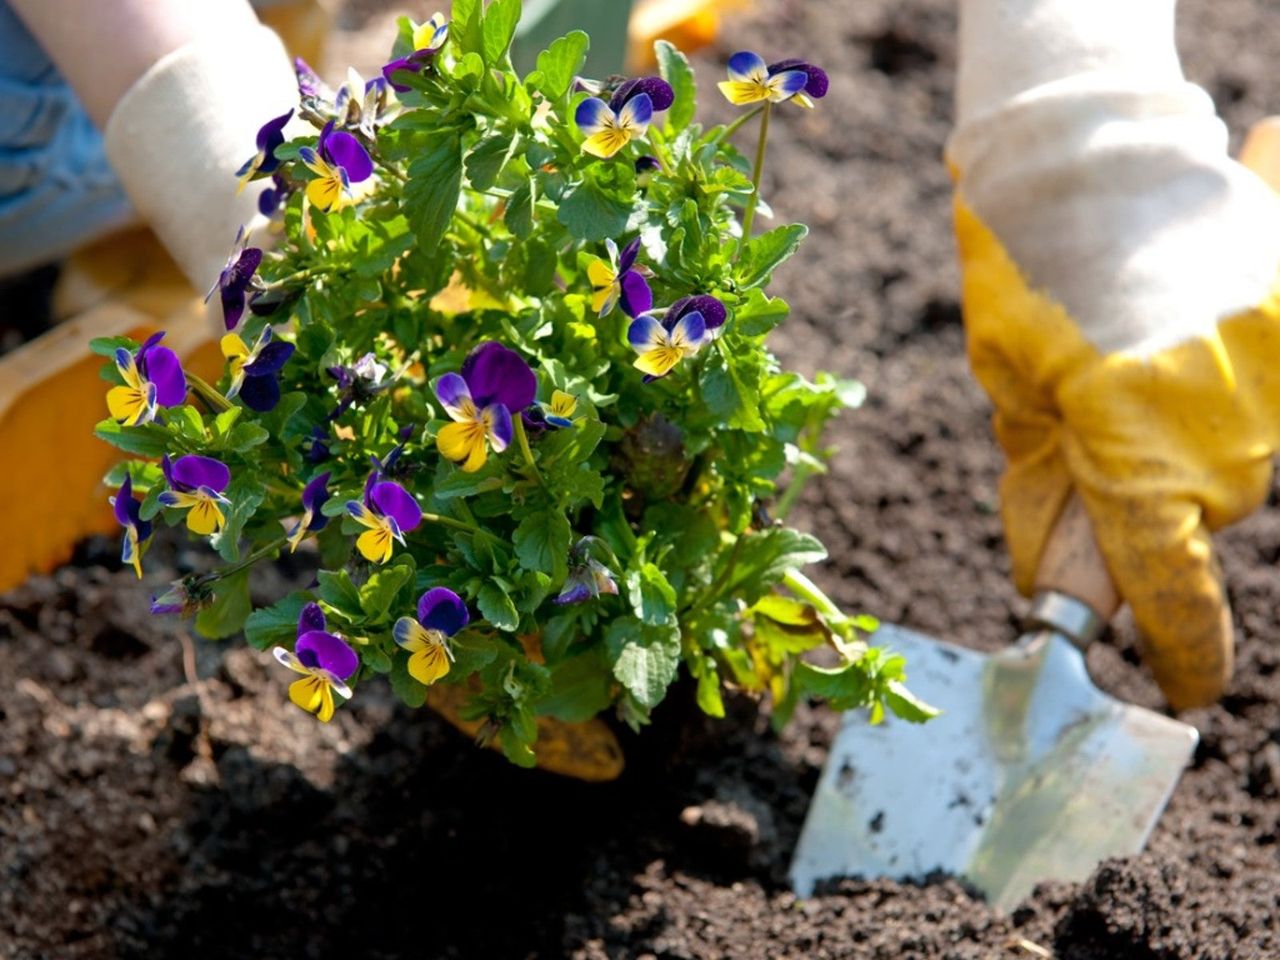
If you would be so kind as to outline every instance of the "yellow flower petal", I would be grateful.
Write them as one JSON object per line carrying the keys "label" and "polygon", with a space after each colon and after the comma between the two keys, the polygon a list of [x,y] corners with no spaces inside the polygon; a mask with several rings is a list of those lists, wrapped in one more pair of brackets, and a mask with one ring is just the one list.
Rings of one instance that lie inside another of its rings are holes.
{"label": "yellow flower petal", "polygon": [[428,686],[449,673],[450,661],[443,645],[429,642],[424,648],[410,656],[407,666],[410,676]]}
{"label": "yellow flower petal", "polygon": [[392,557],[394,540],[390,529],[383,523],[379,527],[366,531],[357,538],[357,549],[369,561],[381,564],[385,563]]}
{"label": "yellow flower petal", "polygon": [[343,185],[339,176],[332,172],[327,175],[311,181],[307,184],[306,195],[313,205],[324,211],[329,212],[339,207],[343,198]]}
{"label": "yellow flower petal", "polygon": [[766,85],[754,82],[740,81],[721,81],[718,85],[724,96],[732,103],[736,105],[744,105],[763,101],[770,98],[770,90]]}
{"label": "yellow flower petal", "polygon": [[149,410],[147,391],[127,386],[117,386],[110,389],[107,394],[107,404],[112,418],[128,426],[137,425]]}
{"label": "yellow flower petal", "polygon": [[225,523],[225,518],[216,501],[207,497],[199,496],[194,498],[196,501],[187,514],[186,524],[189,530],[201,536],[210,535],[219,531]]}
{"label": "yellow flower petal", "polygon": [[486,432],[484,423],[477,421],[450,423],[442,428],[437,436],[437,445],[442,455],[455,462],[464,462],[462,469],[466,472],[475,472],[485,463],[487,457],[486,442]]}
{"label": "yellow flower petal", "polygon": [[577,401],[576,397],[558,389],[553,392],[550,407],[552,414],[560,417],[569,418],[575,413]]}
{"label": "yellow flower petal", "polygon": [[634,363],[635,367],[648,374],[657,377],[665,376],[685,356],[685,351],[676,346],[664,345],[648,351],[638,357]]}
{"label": "yellow flower petal", "polygon": [[615,126],[601,131],[587,138],[583,144],[583,151],[594,156],[606,159],[613,156],[626,146],[631,141],[631,133],[627,130]]}
{"label": "yellow flower petal", "polygon": [[228,333],[220,339],[220,348],[224,357],[230,360],[246,358],[249,354],[249,349],[241,337],[235,333]]}

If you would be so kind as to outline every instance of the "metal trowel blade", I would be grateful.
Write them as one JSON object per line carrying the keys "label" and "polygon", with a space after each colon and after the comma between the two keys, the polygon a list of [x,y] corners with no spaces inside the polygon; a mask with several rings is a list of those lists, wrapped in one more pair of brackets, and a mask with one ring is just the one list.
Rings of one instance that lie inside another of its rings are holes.
{"label": "metal trowel blade", "polygon": [[940,870],[963,878],[999,909],[1009,910],[1044,880],[1082,881],[1103,858],[1140,852],[1197,744],[1195,728],[1101,693],[1087,677],[1082,654],[1060,635],[1047,631],[1026,635],[1018,645],[986,655],[887,624],[876,633],[872,642],[906,656],[912,692],[944,712],[919,726],[891,717],[873,727],[860,711],[846,714],[811,804],[790,871],[796,894],[808,897],[819,880],[851,876],[913,879]]}

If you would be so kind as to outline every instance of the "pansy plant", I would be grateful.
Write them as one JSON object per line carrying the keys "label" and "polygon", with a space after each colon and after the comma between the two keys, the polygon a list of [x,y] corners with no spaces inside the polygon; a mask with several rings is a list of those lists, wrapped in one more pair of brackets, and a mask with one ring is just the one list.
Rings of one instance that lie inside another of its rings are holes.
{"label": "pansy plant", "polygon": [[[214,289],[226,323],[223,377],[208,382],[158,342],[103,338],[92,347],[107,360],[109,414],[97,432],[138,459],[113,473],[125,564],[145,572],[160,523],[183,528],[220,555],[158,593],[152,610],[193,616],[201,633],[245,638],[295,672],[288,698],[325,722],[359,682],[385,677],[407,705],[454,701],[517,763],[534,763],[544,716],[578,720],[605,712],[639,728],[683,668],[696,682],[698,704],[718,716],[726,688],[772,699],[776,719],[810,695],[922,719],[928,714],[902,687],[902,662],[865,646],[866,621],[844,616],[799,570],[824,555],[820,543],[784,520],[807,478],[823,470],[825,421],[858,397],[856,387],[822,374],[812,381],[785,368],[766,343],[788,307],[766,292],[772,276],[799,247],[805,227],[784,222],[758,236],[752,231],[773,104],[814,102],[828,92],[826,74],[805,60],[735,54],[725,94],[748,107],[724,127],[697,123],[696,77],[674,46],[656,45],[660,76],[580,82],[588,39],[575,31],[536,54],[532,71],[512,70],[508,50],[518,2],[455,3],[455,21],[402,22],[380,77],[349,76],[335,94],[300,61],[298,106],[263,123],[239,176],[260,181],[273,239],[267,252],[239,237]],[[310,541],[305,573],[292,594],[250,614],[258,594],[281,579],[252,577],[254,567]],[[757,118],[758,144],[741,152],[737,133]]]}

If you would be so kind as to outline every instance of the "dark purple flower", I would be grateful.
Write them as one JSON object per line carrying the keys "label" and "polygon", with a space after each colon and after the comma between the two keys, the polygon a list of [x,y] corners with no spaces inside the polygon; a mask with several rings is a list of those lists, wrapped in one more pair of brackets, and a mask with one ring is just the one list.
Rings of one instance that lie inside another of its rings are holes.
{"label": "dark purple flower", "polygon": [[612,239],[606,239],[605,243],[609,256],[608,261],[598,258],[590,262],[587,269],[588,279],[593,288],[592,308],[601,317],[607,316],[620,303],[625,313],[633,318],[650,310],[653,305],[652,293],[644,276],[636,266],[640,245],[640,239],[637,235],[620,253]]}
{"label": "dark purple flower", "polygon": [[650,155],[642,155],[636,159],[635,164],[636,182],[639,187],[643,188],[647,187],[653,176],[662,170],[661,164],[657,157]]}
{"label": "dark purple flower", "polygon": [[537,379],[527,362],[517,353],[494,341],[488,341],[479,345],[468,354],[461,367],[461,376],[466,382],[475,403],[482,407],[497,403],[504,405],[511,412],[521,411],[532,403],[537,393]]}
{"label": "dark purple flower", "polygon": [[140,502],[133,497],[131,474],[126,472],[124,479],[116,495],[110,499],[117,522],[124,528],[125,534],[121,556],[122,562],[133,567],[140,580],[142,576],[141,560],[145,544],[152,532],[152,524],[140,518]]}
{"label": "dark purple flower", "polygon": [[323,129],[319,137],[318,146],[320,155],[333,166],[345,170],[349,183],[359,183],[369,178],[373,172],[373,163],[368,153],[356,138],[348,133],[334,129],[334,121],[330,121]]}
{"label": "dark purple flower", "polygon": [[299,636],[295,645],[295,652],[299,661],[309,668],[323,670],[344,681],[351,677],[359,667],[359,660],[354,650],[340,638],[321,629],[307,631]]}
{"label": "dark purple flower", "polygon": [[161,467],[170,488],[157,498],[163,506],[187,510],[186,524],[189,530],[201,536],[218,533],[225,524],[225,516],[220,506],[230,503],[223,493],[230,481],[230,472],[226,465],[215,459],[199,455],[185,455],[172,462],[167,455],[162,458]]}
{"label": "dark purple flower", "polygon": [[301,609],[297,630],[297,638],[310,631],[326,631],[326,619],[321,607],[316,602],[309,602]]}
{"label": "dark purple flower", "polygon": [[259,412],[274,410],[280,399],[279,373],[295,350],[294,344],[273,338],[271,326],[265,326],[256,343],[251,350],[238,335],[232,333],[222,337],[221,348],[230,365],[231,381],[226,393],[227,399],[233,399],[238,395],[247,407]]}
{"label": "dark purple flower", "polygon": [[674,91],[668,82],[656,76],[629,79],[616,89],[611,98],[609,105],[615,114],[619,113],[624,105],[633,98],[642,94],[648,95],[653,113],[667,110],[674,103]]}
{"label": "dark purple flower", "polygon": [[288,535],[291,553],[295,551],[307,534],[320,531],[328,524],[329,518],[320,511],[331,496],[327,486],[331,473],[325,472],[318,475],[306,484],[301,495],[303,513]]}
{"label": "dark purple flower", "polygon": [[797,70],[803,71],[807,76],[807,80],[802,92],[815,99],[820,99],[826,96],[829,86],[829,79],[825,71],[814,65],[799,59],[792,58],[782,60],[768,66],[768,76],[774,76],[787,72]]}
{"label": "dark purple flower", "polygon": [[284,205],[292,192],[290,184],[278,172],[272,174],[272,181],[271,186],[265,187],[259,195],[258,206],[259,211],[263,216],[270,217],[275,215]]}
{"label": "dark purple flower", "polygon": [[719,329],[727,320],[727,311],[722,302],[710,295],[694,295],[681,298],[670,306],[665,322],[670,329],[685,315],[696,312],[702,315],[705,332],[710,333]]}
{"label": "dark purple flower", "polygon": [[448,673],[452,656],[448,640],[470,623],[469,612],[463,600],[452,589],[437,587],[425,592],[419,599],[417,619],[402,616],[393,627],[393,636],[397,644],[410,653],[407,668],[410,675],[425,685],[429,685]]}
{"label": "dark purple flower", "polygon": [[216,281],[204,298],[206,303],[217,291],[220,295],[226,329],[230,331],[236,327],[244,313],[248,291],[253,284],[255,275],[263,257],[262,249],[247,246],[247,239],[243,226],[237,234],[231,255]]}
{"label": "dark purple flower", "polygon": [[287,113],[267,121],[259,130],[256,137],[256,153],[240,167],[236,175],[240,178],[240,190],[251,180],[259,176],[273,173],[280,166],[280,161],[275,155],[275,150],[284,143],[283,129],[292,117],[294,111],[290,109]]}

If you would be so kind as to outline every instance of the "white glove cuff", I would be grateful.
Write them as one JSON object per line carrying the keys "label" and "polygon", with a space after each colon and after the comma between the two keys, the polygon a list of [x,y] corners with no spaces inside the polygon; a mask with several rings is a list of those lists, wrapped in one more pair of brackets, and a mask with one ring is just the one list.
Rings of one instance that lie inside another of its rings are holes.
{"label": "white glove cuff", "polygon": [[297,105],[297,90],[291,62],[278,36],[264,26],[193,41],[160,59],[126,92],[112,113],[105,130],[106,153],[133,203],[196,289],[202,293],[217,279],[230,253],[238,228],[250,226],[256,215],[257,189],[248,189],[237,195],[236,170],[254,153],[256,133],[263,123]]}
{"label": "white glove cuff", "polygon": [[1086,75],[1094,85],[1104,76],[1109,86],[1149,88],[1180,85],[1183,79],[1174,41],[1175,0],[961,0],[956,124],[960,126],[998,109],[1032,89]]}

